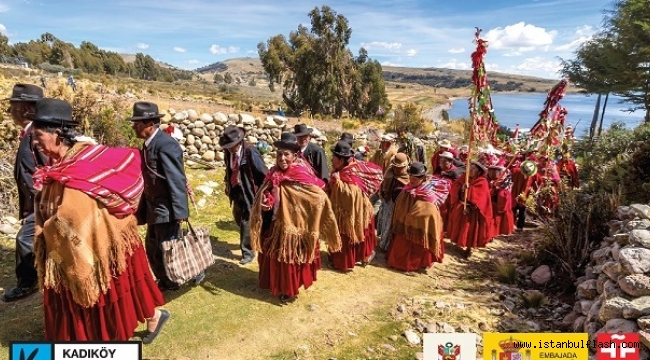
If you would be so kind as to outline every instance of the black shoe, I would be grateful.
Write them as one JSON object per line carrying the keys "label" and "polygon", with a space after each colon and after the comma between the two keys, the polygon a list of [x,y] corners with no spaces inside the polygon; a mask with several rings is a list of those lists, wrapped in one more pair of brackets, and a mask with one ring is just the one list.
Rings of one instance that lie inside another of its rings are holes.
{"label": "black shoe", "polygon": [[157,324],[156,329],[152,332],[148,332],[142,339],[142,343],[147,344],[149,344],[153,342],[158,335],[162,329],[164,325],[169,319],[171,315],[167,310],[161,309],[160,310],[161,314]]}
{"label": "black shoe", "polygon": [[254,259],[254,257],[249,257],[251,258],[242,258],[239,262],[239,264],[244,265],[251,263]]}
{"label": "black shoe", "polygon": [[198,285],[201,283],[202,283],[206,276],[204,271],[202,271],[202,272],[192,279],[191,281],[193,285]]}
{"label": "black shoe", "polygon": [[292,303],[297,299],[297,295],[292,297],[291,297],[287,295],[283,294],[281,295],[280,295],[279,299],[282,304],[287,304]]}
{"label": "black shoe", "polygon": [[161,292],[170,291],[175,291],[180,289],[180,285],[170,281],[159,281],[158,283],[158,287]]}
{"label": "black shoe", "polygon": [[18,300],[26,297],[34,293],[38,290],[37,286],[30,287],[16,287],[4,292],[3,299],[6,302],[10,302]]}

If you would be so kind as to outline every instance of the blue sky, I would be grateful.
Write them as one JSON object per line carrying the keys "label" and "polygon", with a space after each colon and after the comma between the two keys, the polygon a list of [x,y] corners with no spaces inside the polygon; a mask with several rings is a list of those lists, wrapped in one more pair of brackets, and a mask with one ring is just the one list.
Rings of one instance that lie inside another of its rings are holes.
{"label": "blue sky", "polygon": [[490,43],[486,60],[487,70],[532,75],[548,78],[558,78],[559,57],[570,58],[579,44],[588,39],[600,28],[605,10],[611,8],[611,0],[394,0],[338,0],[325,3],[308,0],[242,0],[238,1],[178,0],[0,0],[0,30],[13,43],[39,38],[42,33],[49,32],[63,40],[78,45],[83,41],[90,41],[101,48],[122,53],[146,53],[158,60],[183,68],[192,69],[218,61],[236,57],[257,57],[256,44],[278,34],[287,34],[300,24],[309,25],[308,11],[326,4],[347,18],[352,29],[350,48],[355,54],[362,45],[368,50],[370,57],[385,65],[470,69],[470,55],[475,46],[472,42],[475,26],[484,29],[483,35]]}

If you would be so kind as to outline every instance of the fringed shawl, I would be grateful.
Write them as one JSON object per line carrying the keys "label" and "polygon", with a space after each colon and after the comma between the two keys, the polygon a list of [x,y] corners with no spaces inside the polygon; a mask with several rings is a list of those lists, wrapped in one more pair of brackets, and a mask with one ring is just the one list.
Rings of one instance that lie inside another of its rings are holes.
{"label": "fringed shawl", "polygon": [[43,191],[36,196],[34,251],[36,256],[35,260],[41,288],[49,288],[59,292],[64,288],[70,291],[75,302],[84,307],[91,307],[96,304],[100,293],[106,293],[110,286],[112,274],[120,274],[126,269],[126,258],[132,251],[134,245],[141,241],[137,231],[137,222],[134,215],[119,219],[112,215],[105,206],[81,191],[65,187],[60,182],[53,182],[44,187]]}
{"label": "fringed shawl", "polygon": [[404,171],[401,175],[395,176],[394,167],[390,166],[386,171],[384,175],[384,178],[380,186],[380,195],[383,197],[389,197],[392,195],[393,185],[393,180],[397,181],[405,185],[409,183],[409,175]]}
{"label": "fringed shawl", "polygon": [[443,229],[443,221],[438,208],[433,202],[426,201],[419,197],[412,196],[408,193],[404,191],[396,199],[393,215],[391,230],[392,235],[402,235],[410,242],[418,244],[429,250],[435,257],[440,258],[442,255],[442,248],[441,244]]}
{"label": "fringed shawl", "polygon": [[433,203],[439,207],[445,202],[449,194],[449,184],[447,180],[436,177],[429,176],[419,185],[415,187],[408,184],[404,187],[403,192],[405,192],[412,196],[424,201]]}
{"label": "fringed shawl", "polygon": [[343,181],[334,175],[330,181],[330,190],[329,195],[336,217],[340,233],[348,237],[353,245],[365,241],[364,230],[370,223],[374,214],[372,205],[368,197],[364,193],[359,186],[349,183]]}
{"label": "fringed shawl", "polygon": [[251,244],[254,251],[262,252],[262,235],[263,213],[262,209],[265,193],[273,193],[276,200],[274,204],[274,216],[272,224],[268,253],[277,252],[278,256],[277,260],[283,263],[300,264],[313,262],[315,252],[319,245],[319,240],[323,240],[329,247],[337,250],[341,249],[341,240],[331,202],[321,187],[325,184],[319,179],[301,162],[297,162],[284,172],[275,167],[270,170],[263,185],[257,193],[251,211],[250,226]]}
{"label": "fringed shawl", "polygon": [[356,185],[366,196],[372,196],[379,188],[383,179],[383,172],[382,168],[375,164],[370,162],[358,161],[350,159],[350,163],[339,171],[332,174],[332,176],[340,178],[343,182]]}

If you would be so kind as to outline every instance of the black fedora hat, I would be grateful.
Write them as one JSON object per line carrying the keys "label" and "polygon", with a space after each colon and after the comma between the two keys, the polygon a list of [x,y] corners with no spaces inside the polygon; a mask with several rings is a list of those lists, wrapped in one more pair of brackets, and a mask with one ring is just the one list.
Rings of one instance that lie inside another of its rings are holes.
{"label": "black fedora hat", "polygon": [[67,102],[63,100],[51,98],[44,98],[37,101],[35,105],[35,113],[26,115],[26,117],[35,123],[54,126],[69,126],[73,127],[79,125],[79,122],[72,119],[72,106]]}
{"label": "black fedora hat", "polygon": [[300,145],[298,144],[296,135],[292,133],[288,132],[282,132],[280,140],[274,142],[273,144],[276,148],[281,149],[287,149],[295,152],[300,149]]}
{"label": "black fedora hat", "polygon": [[346,141],[352,146],[355,140],[353,135],[352,134],[347,132],[343,132],[341,136],[340,140],[345,141]]}
{"label": "black fedora hat", "polygon": [[155,103],[147,102],[136,102],[133,106],[133,116],[127,119],[130,121],[146,121],[148,120],[157,121],[165,115],[159,113],[158,107]]}
{"label": "black fedora hat", "polygon": [[236,145],[243,140],[245,135],[243,130],[237,126],[231,125],[224,129],[223,133],[219,139],[219,145],[223,148],[228,149]]}
{"label": "black fedora hat", "polygon": [[43,89],[38,86],[30,84],[23,84],[19,83],[14,85],[11,97],[3,99],[1,100],[5,101],[7,100],[17,102],[35,102],[43,98]]}
{"label": "black fedora hat", "polygon": [[303,136],[311,134],[313,132],[313,128],[309,128],[306,124],[296,124],[294,127],[294,134],[297,136]]}
{"label": "black fedora hat", "polygon": [[347,158],[350,157],[354,156],[354,154],[351,149],[351,145],[346,141],[342,140],[339,140],[336,144],[335,146],[331,147],[331,150],[333,154],[338,156],[339,157]]}
{"label": "black fedora hat", "polygon": [[420,162],[414,162],[410,164],[408,170],[407,168],[407,173],[411,176],[418,177],[425,176],[427,171],[427,167],[423,164]]}

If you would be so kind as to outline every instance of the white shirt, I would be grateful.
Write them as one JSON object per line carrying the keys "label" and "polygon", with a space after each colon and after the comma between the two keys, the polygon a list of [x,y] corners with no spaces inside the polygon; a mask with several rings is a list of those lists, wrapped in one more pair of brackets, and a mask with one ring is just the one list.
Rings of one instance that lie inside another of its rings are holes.
{"label": "white shirt", "polygon": [[153,138],[157,133],[159,130],[159,128],[155,128],[157,129],[152,133],[152,135],[145,140],[144,145],[145,146],[149,146]]}
{"label": "white shirt", "polygon": [[234,170],[235,166],[239,166],[239,163],[235,164],[235,154],[238,156],[240,161],[242,157],[244,144],[242,143],[236,153],[231,153],[230,158],[230,165],[232,170],[233,168]]}

